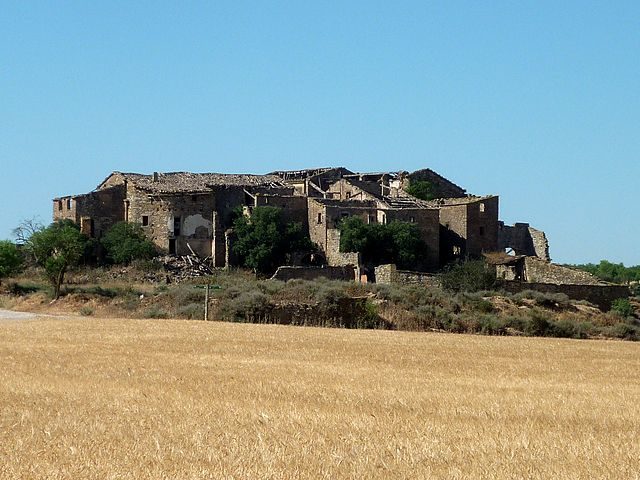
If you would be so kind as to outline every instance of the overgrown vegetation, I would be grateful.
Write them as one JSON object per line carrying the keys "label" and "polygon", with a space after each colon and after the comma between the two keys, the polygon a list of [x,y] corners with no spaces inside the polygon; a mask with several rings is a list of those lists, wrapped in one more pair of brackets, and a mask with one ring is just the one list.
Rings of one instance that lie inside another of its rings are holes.
{"label": "overgrown vegetation", "polygon": [[20,272],[23,266],[24,261],[23,257],[18,248],[13,242],[2,240],[0,243],[0,284],[2,279],[16,274]]}
{"label": "overgrown vegetation", "polygon": [[473,292],[483,290],[490,290],[494,288],[496,284],[496,279],[495,272],[487,267],[486,263],[482,260],[468,260],[470,261],[456,262],[446,267],[444,271],[440,276],[441,283],[444,289],[453,292]]}
{"label": "overgrown vegetation", "polygon": [[125,222],[119,222],[112,226],[101,239],[100,243],[104,246],[108,261],[118,264],[129,264],[135,260],[150,260],[156,253],[155,245],[146,237],[141,225],[135,223]]}
{"label": "overgrown vegetation", "polygon": [[37,264],[43,268],[47,279],[53,288],[53,298],[58,299],[65,274],[69,268],[78,264],[83,257],[87,241],[87,237],[81,233],[77,225],[70,220],[60,220],[47,227],[33,233],[26,241],[24,248],[31,253]]}
{"label": "overgrown vegetation", "polygon": [[586,271],[596,276],[602,280],[607,282],[623,284],[631,282],[640,282],[640,265],[635,266],[625,267],[623,263],[613,263],[606,260],[601,260],[599,264],[587,263],[589,264],[568,265],[585,271]]}
{"label": "overgrown vegetation", "polygon": [[241,211],[237,212],[237,217],[233,224],[234,232],[237,238],[233,245],[233,251],[243,266],[265,275],[272,274],[278,266],[286,264],[287,256],[296,252],[311,252],[314,248],[312,242],[304,232],[301,224],[293,222],[286,223],[282,216],[282,210],[277,207],[255,207],[250,216],[243,215]]}
{"label": "overgrown vegetation", "polygon": [[349,217],[342,220],[339,225],[340,235],[340,252],[360,252],[364,263],[368,265],[377,265],[389,263],[394,263],[401,269],[422,270],[426,263],[427,246],[421,238],[419,229],[416,224],[404,222],[392,222],[388,224],[373,223],[365,224],[363,220],[358,217]]}
{"label": "overgrown vegetation", "polygon": [[410,182],[409,186],[404,190],[409,194],[417,198],[428,201],[433,199],[438,198],[439,194],[437,190],[434,185],[430,182],[426,180],[415,180]]}
{"label": "overgrown vegetation", "polygon": [[[467,290],[448,290],[420,285],[361,284],[320,279],[314,281],[300,280],[287,281],[259,280],[246,271],[225,272],[179,284],[129,285],[121,280],[118,284],[107,283],[109,269],[100,277],[96,268],[91,270],[95,284],[76,284],[87,275],[82,272],[73,273],[56,308],[94,317],[105,316],[200,319],[204,318],[205,283],[211,283],[209,319],[238,322],[275,323],[352,328],[368,328],[419,331],[434,331],[494,335],[515,335],[575,338],[594,338],[603,337],[636,340],[640,337],[640,330],[635,301],[621,300],[614,303],[611,312],[604,313],[585,302],[571,301],[565,294],[549,294],[529,290],[512,295],[494,290],[478,290],[484,280],[470,282]],[[5,285],[5,298],[14,299],[3,303],[14,305],[33,296],[46,305],[49,300],[43,294],[43,286],[28,280]],[[483,271],[476,263],[464,270],[476,273]]]}

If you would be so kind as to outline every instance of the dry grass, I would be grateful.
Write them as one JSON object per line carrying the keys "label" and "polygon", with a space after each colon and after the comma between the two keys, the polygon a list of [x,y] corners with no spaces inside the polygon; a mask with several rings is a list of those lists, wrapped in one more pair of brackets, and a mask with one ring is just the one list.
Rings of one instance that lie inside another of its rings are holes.
{"label": "dry grass", "polygon": [[604,478],[621,479],[640,478],[640,345],[628,342],[590,341],[326,329],[166,320],[105,320],[69,318],[0,323],[0,478],[58,479],[317,478]]}

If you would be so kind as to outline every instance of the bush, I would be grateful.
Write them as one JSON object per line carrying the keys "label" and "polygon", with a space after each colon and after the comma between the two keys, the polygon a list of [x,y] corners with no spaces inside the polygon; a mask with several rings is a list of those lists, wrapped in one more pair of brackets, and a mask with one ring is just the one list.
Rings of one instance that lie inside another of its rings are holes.
{"label": "bush", "polygon": [[548,336],[552,332],[553,328],[552,324],[543,313],[537,310],[531,311],[531,313],[527,323],[525,325],[525,333],[532,336]]}
{"label": "bush", "polygon": [[220,311],[224,319],[233,321],[250,322],[263,320],[269,310],[269,304],[268,297],[260,291],[242,291],[230,298],[225,298],[220,307]]}
{"label": "bush", "polygon": [[496,282],[495,272],[489,269],[484,261],[480,260],[472,260],[468,261],[455,263],[447,267],[440,277],[443,288],[453,292],[474,292],[484,290],[490,290],[495,286]]}
{"label": "bush", "polygon": [[89,316],[93,315],[94,311],[94,309],[88,306],[83,306],[79,311],[80,315],[85,316]]}
{"label": "bush", "polygon": [[625,323],[619,323],[610,327],[606,327],[602,330],[604,334],[612,337],[617,338],[636,341],[640,336],[640,330],[635,326]]}
{"label": "bush", "polygon": [[202,320],[204,317],[204,305],[201,303],[192,303],[187,305],[181,306],[177,309],[176,314],[177,318],[191,319],[195,319]]}
{"label": "bush", "polygon": [[153,319],[162,318],[169,318],[170,316],[167,312],[156,306],[152,306],[143,313],[143,317],[146,318],[155,318]]}
{"label": "bush", "polygon": [[4,277],[5,278],[20,272],[22,268],[24,259],[22,255],[15,244],[9,241],[3,240],[0,243],[0,283]]}
{"label": "bush", "polygon": [[105,249],[108,259],[112,262],[118,264],[129,264],[135,260],[150,260],[156,253],[156,246],[149,240],[148,240],[141,225],[127,222],[120,222],[113,225],[101,239],[101,243]]}
{"label": "bush", "polygon": [[620,298],[615,300],[612,302],[611,311],[622,317],[629,317],[633,315],[634,311],[633,307],[628,299],[624,298]]}

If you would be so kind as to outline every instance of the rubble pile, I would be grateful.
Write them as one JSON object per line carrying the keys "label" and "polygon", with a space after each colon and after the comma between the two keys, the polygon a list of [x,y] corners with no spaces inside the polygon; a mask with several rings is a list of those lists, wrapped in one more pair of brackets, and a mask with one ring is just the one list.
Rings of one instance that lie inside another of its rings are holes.
{"label": "rubble pile", "polygon": [[159,262],[172,280],[177,281],[185,279],[209,275],[214,274],[211,265],[211,258],[209,257],[202,259],[196,255],[183,255],[179,256],[171,255],[157,257],[155,260]]}

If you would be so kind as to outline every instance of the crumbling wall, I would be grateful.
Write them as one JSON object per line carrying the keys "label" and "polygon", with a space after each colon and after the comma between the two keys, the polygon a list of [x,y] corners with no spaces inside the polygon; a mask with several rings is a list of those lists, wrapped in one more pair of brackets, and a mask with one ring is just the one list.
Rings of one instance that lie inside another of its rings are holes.
{"label": "crumbling wall", "polygon": [[580,270],[550,263],[536,257],[525,257],[525,269],[524,273],[526,282],[581,285],[598,285],[602,283],[597,277],[587,272]]}
{"label": "crumbling wall", "polygon": [[53,200],[53,220],[69,219],[80,226],[83,233],[96,238],[100,238],[114,223],[125,220],[125,209],[124,200],[125,194],[124,185],[120,184],[85,194],[58,198]]}
{"label": "crumbling wall", "polygon": [[287,281],[293,279],[314,280],[320,278],[326,278],[332,280],[352,281],[356,280],[356,268],[352,265],[348,266],[307,267],[301,266],[280,266],[272,277],[275,280]]}
{"label": "crumbling wall", "polygon": [[440,257],[442,265],[466,256],[475,257],[480,257],[483,252],[492,252],[498,250],[499,246],[498,237],[499,224],[498,219],[498,208],[499,200],[497,196],[493,196],[452,204],[443,204],[439,207],[441,231],[440,246]]}
{"label": "crumbling wall", "polygon": [[376,283],[380,284],[423,285],[429,287],[440,287],[441,284],[438,276],[432,274],[421,272],[398,270],[394,264],[386,264],[375,267],[375,277]]}
{"label": "crumbling wall", "polygon": [[[130,186],[128,193],[128,221],[141,224],[146,234],[162,252],[167,252],[171,250],[170,246],[173,242],[176,254],[181,255],[190,254],[192,249],[200,257],[207,257],[212,255],[212,242],[214,227],[214,213],[216,205],[216,199],[213,193],[203,193],[193,194],[189,193],[154,195]],[[179,233],[174,229],[179,227]]]}
{"label": "crumbling wall", "polygon": [[498,248],[503,251],[507,249],[512,249],[516,255],[536,256],[546,261],[551,261],[549,254],[549,244],[544,232],[533,228],[527,223],[515,223],[513,226],[505,225],[504,222],[499,222],[498,233]]}
{"label": "crumbling wall", "polygon": [[254,205],[259,206],[274,207],[282,209],[282,218],[285,223],[295,222],[301,224],[306,231],[308,224],[307,199],[301,196],[286,195],[273,195],[260,193],[256,195]]}

